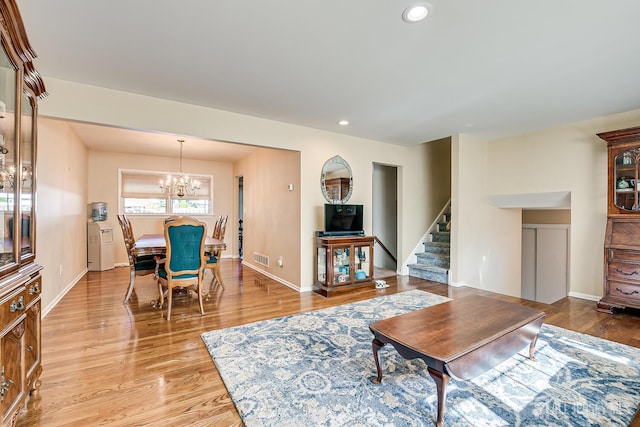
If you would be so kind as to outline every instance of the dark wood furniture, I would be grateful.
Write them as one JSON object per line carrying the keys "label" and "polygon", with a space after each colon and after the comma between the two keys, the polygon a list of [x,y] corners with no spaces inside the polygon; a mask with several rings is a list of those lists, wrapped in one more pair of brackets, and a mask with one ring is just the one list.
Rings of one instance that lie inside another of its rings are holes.
{"label": "dark wood furniture", "polygon": [[379,350],[386,344],[391,344],[405,360],[419,358],[425,362],[429,373],[436,383],[438,403],[437,426],[444,426],[446,387],[451,377],[462,380],[466,380],[476,377],[511,357],[529,344],[529,357],[533,360],[534,350],[538,334],[544,319],[544,312],[517,304],[487,297],[473,296],[455,300],[369,324],[374,337],[372,344],[377,373],[374,383],[381,383],[382,371],[378,356]]}
{"label": "dark wood furniture", "polygon": [[0,0],[0,88],[0,226],[0,408],[1,412],[0,425],[13,425],[28,396],[39,390],[41,371],[41,296],[42,288],[41,267],[35,263],[36,231],[35,203],[36,189],[36,172],[37,101],[47,95],[42,79],[33,66],[34,52],[28,40],[18,8],[14,0]]}
{"label": "dark wood furniture", "polygon": [[640,177],[640,127],[635,127],[597,134],[607,142],[608,152],[608,214],[604,246],[604,266],[603,297],[597,304],[598,311],[613,314],[615,309],[640,308],[640,185],[638,181]]}
{"label": "dark wood furniture", "polygon": [[343,237],[316,237],[316,257],[314,291],[326,297],[347,291],[355,287],[372,284],[374,267],[373,256],[374,236],[345,236]]}

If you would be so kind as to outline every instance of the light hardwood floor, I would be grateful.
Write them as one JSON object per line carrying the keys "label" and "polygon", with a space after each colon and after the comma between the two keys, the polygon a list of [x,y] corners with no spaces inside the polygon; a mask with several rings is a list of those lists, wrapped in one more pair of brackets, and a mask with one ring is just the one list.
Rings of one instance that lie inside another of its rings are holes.
{"label": "light hardwood floor", "polygon": [[174,298],[171,322],[164,320],[165,312],[152,307],[150,302],[157,298],[157,288],[151,276],[138,277],[133,301],[126,306],[122,302],[128,283],[128,268],[119,268],[104,272],[89,272],[42,321],[43,373],[40,393],[30,398],[18,421],[18,426],[242,426],[241,421],[212,361],[200,338],[202,332],[331,306],[417,288],[454,298],[472,294],[489,295],[541,309],[547,314],[544,322],[634,346],[640,348],[640,315],[636,312],[611,315],[596,312],[594,302],[567,297],[551,306],[466,288],[452,288],[424,280],[400,276],[386,279],[391,287],[380,291],[369,286],[347,294],[324,298],[312,292],[301,294],[240,265],[238,260],[224,259],[221,266],[226,288],[217,290],[205,304],[205,316],[199,316],[197,300],[182,296]]}

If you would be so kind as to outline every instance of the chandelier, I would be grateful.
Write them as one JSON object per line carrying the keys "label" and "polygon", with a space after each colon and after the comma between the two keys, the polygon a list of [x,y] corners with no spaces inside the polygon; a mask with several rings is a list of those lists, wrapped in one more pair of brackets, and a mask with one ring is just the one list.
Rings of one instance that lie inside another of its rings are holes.
{"label": "chandelier", "polygon": [[[2,161],[0,168],[0,190],[7,189],[16,188],[16,178],[18,174],[14,165],[11,165],[7,168],[5,165],[4,155]],[[26,186],[27,179],[31,177],[32,173],[31,167],[22,166],[20,175],[17,179],[23,183],[23,187]],[[2,146],[0,148],[0,154],[5,155],[10,151],[6,147]]]}
{"label": "chandelier", "polygon": [[[16,180],[16,172],[15,167],[11,166],[6,170],[4,169],[0,170],[0,189],[11,188],[15,188]],[[19,179],[24,183],[26,182],[27,178],[31,176],[31,171],[27,167],[23,167]]]}
{"label": "chandelier", "polygon": [[200,188],[200,183],[198,180],[192,179],[183,174],[182,164],[183,156],[183,144],[184,140],[179,139],[180,147],[180,174],[177,176],[168,175],[166,181],[160,180],[160,187],[168,197],[175,197],[194,196]]}

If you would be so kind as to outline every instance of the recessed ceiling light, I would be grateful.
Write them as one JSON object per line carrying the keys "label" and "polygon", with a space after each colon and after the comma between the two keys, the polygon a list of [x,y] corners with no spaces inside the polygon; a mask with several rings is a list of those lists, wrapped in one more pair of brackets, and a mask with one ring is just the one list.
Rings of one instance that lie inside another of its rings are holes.
{"label": "recessed ceiling light", "polygon": [[430,11],[431,7],[428,3],[415,3],[405,9],[402,15],[403,20],[408,23],[415,23],[424,20],[428,15]]}
{"label": "recessed ceiling light", "polygon": [[347,120],[342,120],[338,121],[338,124],[342,126],[345,126],[349,124],[349,121]]}

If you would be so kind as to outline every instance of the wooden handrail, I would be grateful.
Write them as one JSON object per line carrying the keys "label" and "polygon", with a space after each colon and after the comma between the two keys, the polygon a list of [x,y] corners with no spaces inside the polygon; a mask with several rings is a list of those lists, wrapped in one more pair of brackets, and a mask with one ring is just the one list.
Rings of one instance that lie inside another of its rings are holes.
{"label": "wooden handrail", "polygon": [[383,250],[391,257],[393,261],[397,264],[397,260],[396,258],[389,250],[380,240],[377,236],[373,236],[374,238],[374,243],[378,243]]}

